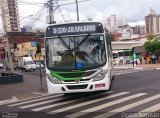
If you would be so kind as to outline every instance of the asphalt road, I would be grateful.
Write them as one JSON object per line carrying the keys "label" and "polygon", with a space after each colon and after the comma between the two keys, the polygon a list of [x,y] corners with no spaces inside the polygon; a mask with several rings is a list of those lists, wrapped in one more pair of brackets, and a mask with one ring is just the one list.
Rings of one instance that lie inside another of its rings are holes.
{"label": "asphalt road", "polygon": [[[159,87],[160,79],[160,70],[136,70],[138,71],[132,70],[120,70],[121,72],[115,76],[113,83],[112,90],[111,92],[91,93],[82,93],[66,95],[61,94],[55,95],[49,94],[51,95],[46,95],[36,98],[25,100],[18,101],[14,103],[5,104],[0,106],[0,111],[6,111],[9,113],[19,114],[20,118],[28,118],[26,117],[35,118],[47,118],[51,117],[58,118],[64,117],[71,118],[87,118],[91,117],[98,118],[112,117],[116,118],[125,117],[129,117],[129,115],[135,115],[132,113],[145,112],[157,112],[148,115],[154,117],[160,117],[160,104],[160,85]],[[27,73],[23,74],[27,77],[34,76],[38,76],[38,71],[37,73],[33,72],[34,74],[30,75]],[[137,114],[143,116],[148,114]],[[35,80],[36,78],[31,77]],[[37,88],[38,90],[38,85]],[[3,113],[6,114],[8,113]]]}

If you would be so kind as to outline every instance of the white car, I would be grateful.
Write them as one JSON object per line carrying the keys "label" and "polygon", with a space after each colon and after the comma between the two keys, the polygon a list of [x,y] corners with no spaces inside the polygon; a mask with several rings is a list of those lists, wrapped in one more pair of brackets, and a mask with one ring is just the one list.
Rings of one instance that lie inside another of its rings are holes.
{"label": "white car", "polygon": [[44,66],[41,62],[39,65],[39,62],[35,62],[37,70],[38,69],[40,68],[40,64],[41,64],[41,68],[44,69]]}

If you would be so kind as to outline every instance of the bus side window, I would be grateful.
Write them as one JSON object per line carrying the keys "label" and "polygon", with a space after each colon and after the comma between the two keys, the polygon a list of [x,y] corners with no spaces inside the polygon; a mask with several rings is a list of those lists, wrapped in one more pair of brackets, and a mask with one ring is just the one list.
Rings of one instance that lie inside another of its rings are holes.
{"label": "bus side window", "polygon": [[109,56],[110,55],[112,50],[111,45],[111,39],[109,35],[110,34],[106,34],[106,43],[108,51]]}

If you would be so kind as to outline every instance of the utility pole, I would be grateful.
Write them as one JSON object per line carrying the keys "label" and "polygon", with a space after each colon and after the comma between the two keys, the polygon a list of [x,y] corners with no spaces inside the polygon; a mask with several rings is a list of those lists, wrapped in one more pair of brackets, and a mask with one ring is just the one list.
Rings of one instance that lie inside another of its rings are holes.
{"label": "utility pole", "polygon": [[[8,38],[7,34],[7,30],[5,22],[5,13],[4,8],[5,7],[1,6],[2,19],[3,29],[4,34],[4,38],[3,42],[7,45],[5,46],[8,59],[9,64],[7,65],[11,65],[10,66],[11,71],[13,69],[13,65],[11,56],[11,52]],[[2,2],[3,4],[3,1]]]}
{"label": "utility pole", "polygon": [[41,63],[41,55],[42,57],[41,50],[41,43],[39,39],[40,37],[40,31],[37,31],[36,35],[35,35],[37,42],[37,47],[36,54],[38,55],[39,59],[39,67],[40,77],[40,81],[41,91],[45,90],[43,89],[42,76]]}
{"label": "utility pole", "polygon": [[77,21],[79,21],[79,13],[78,4],[78,0],[76,0],[76,7],[77,17]]}
{"label": "utility pole", "polygon": [[48,21],[49,19],[48,24],[52,24],[55,23],[54,19],[54,15],[53,4],[54,6],[53,0],[50,0],[48,5],[49,11],[49,16]]}

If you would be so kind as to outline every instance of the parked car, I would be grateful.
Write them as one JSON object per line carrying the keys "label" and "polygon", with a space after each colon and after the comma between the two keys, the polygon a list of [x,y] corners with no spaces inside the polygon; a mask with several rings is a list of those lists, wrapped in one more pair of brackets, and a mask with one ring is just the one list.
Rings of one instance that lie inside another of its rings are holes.
{"label": "parked car", "polygon": [[35,71],[36,67],[36,65],[33,60],[32,57],[20,57],[18,60],[18,68],[22,70],[23,72],[23,70],[27,71],[31,71],[31,70]]}
{"label": "parked car", "polygon": [[41,68],[44,69],[44,66],[41,62],[39,65],[39,62],[35,62],[37,70],[38,69],[40,68],[40,64],[41,64]]}
{"label": "parked car", "polygon": [[4,65],[1,61],[0,64],[0,69],[4,68]]}

